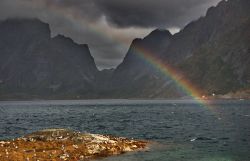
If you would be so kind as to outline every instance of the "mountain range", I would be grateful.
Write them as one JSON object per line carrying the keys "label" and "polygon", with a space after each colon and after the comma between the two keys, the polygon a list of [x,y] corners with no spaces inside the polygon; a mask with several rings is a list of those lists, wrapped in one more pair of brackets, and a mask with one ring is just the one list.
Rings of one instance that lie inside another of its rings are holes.
{"label": "mountain range", "polygon": [[34,99],[38,98],[51,99],[77,99],[100,98],[174,98],[187,97],[187,92],[186,94],[170,76],[177,73],[170,73],[167,75],[153,62],[147,61],[147,56],[151,57],[172,68],[177,70],[183,79],[187,80],[197,87],[202,95],[222,95],[242,91],[249,91],[250,87],[250,0],[223,0],[215,7],[209,8],[205,16],[188,24],[180,32],[173,35],[168,30],[156,29],[143,39],[135,39],[132,43],[122,63],[116,69],[99,71],[89,50],[88,45],[77,44],[71,39],[61,35],[52,38],[49,25],[36,19],[8,19],[0,22],[0,99]]}

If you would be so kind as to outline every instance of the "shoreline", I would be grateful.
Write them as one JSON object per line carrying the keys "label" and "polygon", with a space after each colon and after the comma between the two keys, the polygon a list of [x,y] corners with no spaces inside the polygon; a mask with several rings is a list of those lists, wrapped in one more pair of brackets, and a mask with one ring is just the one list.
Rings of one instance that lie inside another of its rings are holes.
{"label": "shoreline", "polygon": [[[184,101],[186,101],[192,103],[201,101],[208,102],[230,101],[250,101],[250,98],[207,98],[205,99],[29,99],[25,100],[21,99],[1,100],[0,99],[0,104],[16,103],[29,103],[31,102],[39,104],[48,103],[52,102],[50,103],[57,105],[65,102],[66,103],[70,102],[73,103],[82,103],[82,105],[88,105],[99,104],[97,105],[113,104],[122,103],[123,105],[125,100],[128,104],[139,103],[136,101],[141,101],[140,104],[147,103],[153,104],[156,103],[157,105],[158,101],[164,101],[167,103],[180,103]],[[107,101],[112,101],[114,102],[107,103]]]}
{"label": "shoreline", "polygon": [[240,100],[246,100],[246,101],[250,100],[250,97],[245,98],[237,97],[232,97],[228,98],[221,96],[223,97],[214,97],[216,98],[210,97],[206,97],[205,99],[201,99],[183,98],[151,98],[153,99],[147,98],[135,98],[131,99],[129,98],[119,99],[121,98],[116,99],[112,98],[108,99],[94,99],[96,98],[90,99],[0,99],[0,103],[3,102],[33,102],[38,101],[36,102],[54,101],[111,101],[109,100],[114,101],[220,101]]}
{"label": "shoreline", "polygon": [[191,96],[175,97],[163,98],[165,97],[145,98],[140,97],[130,98],[104,98],[94,97],[74,96],[50,96],[46,97],[35,95],[27,96],[29,95],[18,95],[14,96],[8,95],[0,95],[0,102],[7,101],[61,101],[65,100],[80,101],[91,101],[96,100],[100,101],[111,100],[127,100],[131,101],[136,100],[144,100],[142,101],[151,100],[155,101],[160,100],[172,101],[175,100],[223,100],[239,100],[243,99],[246,100],[250,100],[250,89],[248,90],[241,90],[234,92],[230,92],[226,94],[214,94],[207,95],[205,94],[199,98],[192,98]]}

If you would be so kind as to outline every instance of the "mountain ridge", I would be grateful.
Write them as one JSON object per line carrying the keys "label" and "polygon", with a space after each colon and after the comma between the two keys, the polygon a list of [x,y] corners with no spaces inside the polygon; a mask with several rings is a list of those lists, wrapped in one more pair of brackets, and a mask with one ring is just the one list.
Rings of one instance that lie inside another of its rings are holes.
{"label": "mountain ridge", "polygon": [[52,97],[62,95],[74,95],[87,91],[92,90],[91,86],[95,86],[91,82],[94,81],[98,71],[87,45],[78,45],[71,39],[61,35],[55,37],[51,37],[51,33],[48,24],[44,23],[37,19],[13,19],[11,20],[3,21],[0,25],[0,31],[1,35],[0,40],[0,49],[1,53],[0,56],[2,61],[0,64],[0,79],[2,83],[0,85],[0,93],[1,97],[11,97],[15,95],[14,97]]}
{"label": "mountain ridge", "polygon": [[[213,93],[224,94],[242,89],[243,88],[249,88],[249,78],[247,70],[244,70],[244,73],[246,82],[242,83],[242,79],[238,79],[239,75],[235,75],[235,70],[227,66],[232,66],[237,63],[246,65],[248,61],[239,60],[230,63],[225,60],[220,61],[219,58],[213,62],[212,60],[208,63],[198,64],[194,61],[190,61],[190,59],[196,59],[197,55],[204,55],[201,50],[209,47],[211,55],[203,59],[208,59],[220,54],[212,54],[214,49],[214,44],[226,34],[230,34],[235,35],[233,39],[239,39],[234,41],[235,45],[232,42],[231,46],[225,46],[225,43],[220,43],[222,48],[225,47],[225,49],[219,52],[229,55],[226,51],[232,51],[237,50],[237,43],[245,37],[250,37],[250,35],[246,34],[241,37],[236,38],[239,32],[232,32],[238,27],[246,21],[250,19],[250,13],[249,9],[250,5],[249,1],[245,0],[231,0],[227,1],[223,0],[217,6],[209,8],[205,16],[193,21],[186,26],[178,33],[172,35],[170,41],[167,43],[151,36],[151,41],[156,43],[149,44],[143,38],[132,42],[131,48],[142,48],[146,51],[150,51],[151,56],[159,60],[163,60],[167,65],[180,70],[182,74],[196,84],[204,95],[212,95]],[[129,89],[128,97],[132,94],[137,92],[142,97],[151,97],[155,91],[160,91],[159,94],[152,97],[158,97],[185,96],[185,93],[181,94],[176,84],[171,83],[171,78],[161,80],[162,74],[152,67],[151,70],[146,69],[151,66],[142,62],[146,61],[137,57],[139,56],[131,50],[129,50],[126,56],[130,56],[130,61],[127,57],[126,57],[114,72],[115,74],[114,85],[124,83],[116,80],[126,80],[124,89]],[[142,86],[141,89],[152,88],[152,90],[140,92],[132,89],[134,84]],[[249,50],[249,40],[246,39],[238,45],[245,44],[245,50]],[[219,62],[217,71],[211,69],[211,68],[215,62]],[[218,72],[219,71],[230,80],[225,82]],[[249,51],[244,54],[245,60],[249,60]],[[141,76],[141,81],[133,80],[135,76]],[[243,28],[238,29],[243,30],[242,33],[248,33],[247,27]],[[201,69],[206,65],[203,71],[196,71],[195,69]],[[152,47],[156,44],[161,47],[156,48]],[[204,76],[196,77],[201,72]],[[219,78],[215,81],[210,79],[216,77]],[[226,75],[227,70],[231,74]],[[123,90],[118,86],[117,90]],[[235,57],[240,57],[239,55],[235,54]],[[156,79],[152,79],[152,77],[159,77]],[[148,40],[151,34],[146,37]],[[191,66],[193,70],[188,70]],[[224,70],[220,70],[219,68],[225,68]],[[210,74],[206,74],[206,72],[210,72]],[[155,81],[155,85],[151,84]],[[132,55],[136,55],[132,58],[131,57]],[[146,78],[149,80],[145,82]]]}
{"label": "mountain ridge", "polygon": [[62,35],[51,37],[49,25],[37,19],[28,20],[26,19],[10,19],[0,23],[0,99],[21,98],[70,99],[105,98],[185,98],[189,97],[170,76],[160,71],[155,64],[150,64],[145,56],[147,54],[166,65],[179,71],[183,79],[187,79],[198,88],[203,95],[210,96],[214,94],[219,95],[250,89],[250,45],[250,34],[249,30],[250,24],[250,1],[246,0],[222,0],[217,6],[209,8],[205,16],[193,21],[183,28],[180,32],[173,35],[167,30],[157,29],[153,31],[145,37],[141,39],[134,39],[122,63],[115,69],[100,71],[97,68],[89,50],[88,45],[84,44],[77,44],[73,40]]}

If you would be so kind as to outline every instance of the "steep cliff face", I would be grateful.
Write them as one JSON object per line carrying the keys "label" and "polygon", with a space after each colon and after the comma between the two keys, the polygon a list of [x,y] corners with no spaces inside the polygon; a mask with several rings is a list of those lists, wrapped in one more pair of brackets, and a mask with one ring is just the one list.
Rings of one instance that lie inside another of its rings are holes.
{"label": "steep cliff face", "polygon": [[190,80],[200,88],[204,90],[204,93],[208,94],[215,93],[223,94],[236,91],[242,89],[250,89],[250,30],[249,32],[250,25],[250,18],[248,20],[240,24],[236,27],[234,29],[230,30],[214,40],[209,42],[194,53],[195,54],[180,64],[179,65],[180,69],[185,73],[186,77]]}
{"label": "steep cliff face", "polygon": [[87,45],[80,45],[73,42],[72,40],[61,35],[51,38],[49,26],[39,20],[13,19],[0,22],[0,99],[11,98],[112,98],[173,98],[186,96],[171,78],[162,73],[157,66],[157,62],[153,62],[152,57],[178,70],[183,78],[187,79],[201,90],[205,94],[211,95],[212,93],[221,94],[242,90],[250,88],[250,6],[250,0],[223,0],[215,7],[210,8],[205,16],[189,24],[177,34],[173,35],[168,31],[159,29],[155,30],[143,39],[135,39],[132,43],[128,52],[122,63],[115,69],[110,70],[98,71]]}
{"label": "steep cliff face", "polygon": [[150,66],[145,60],[145,54],[153,54],[157,57],[161,57],[164,52],[170,43],[172,38],[172,36],[170,32],[166,30],[161,30],[157,29],[152,32],[147,36],[143,39],[135,39],[132,43],[124,60],[115,70],[113,74],[111,82],[112,84],[111,88],[113,91],[112,96],[120,98],[124,97],[126,98],[148,97],[148,95],[151,95],[151,90],[157,88],[158,84],[161,84],[162,80],[162,73],[155,69]]}
{"label": "steep cliff face", "polygon": [[191,57],[184,61],[179,65],[188,78],[195,84],[201,88],[206,94],[217,93],[223,94],[241,89],[248,89],[250,86],[249,66],[250,60],[250,34],[249,30],[250,26],[250,1],[244,0],[232,0],[228,1],[223,1],[215,8],[209,8],[206,18],[203,18],[207,25],[212,24],[214,25],[212,34],[208,40],[200,47],[196,49]]}
{"label": "steep cliff face", "polygon": [[93,59],[91,56],[87,45],[79,45],[75,43],[70,39],[60,35],[53,38],[50,37],[50,30],[48,25],[38,20],[16,19],[10,19],[12,20],[7,20],[0,23],[0,90],[1,97],[15,95],[22,97],[31,97],[32,95],[47,96],[59,95],[66,96],[71,94],[84,93],[91,90],[92,83],[95,79],[95,76],[98,71],[96,67]]}
{"label": "steep cliff face", "polygon": [[178,63],[193,55],[196,50],[197,50],[207,43],[219,38],[225,34],[226,32],[230,31],[236,27],[244,21],[249,18],[249,1],[245,0],[222,0],[216,7],[212,7],[207,10],[206,16],[199,19],[190,23],[182,30],[179,33],[175,34],[170,46],[165,52],[165,59],[169,59],[177,64]]}
{"label": "steep cliff face", "polygon": [[152,68],[150,68],[148,64],[145,63],[145,60],[143,60],[144,55],[147,54],[153,54],[157,57],[161,57],[164,53],[171,42],[172,36],[170,32],[166,30],[161,30],[157,29],[152,32],[147,36],[143,39],[135,39],[132,43],[124,60],[117,68],[115,71],[114,75],[115,77],[121,75],[121,76],[127,73],[128,73],[130,77],[126,77],[129,79],[131,77],[138,77],[138,72],[140,72],[140,75],[152,74]]}
{"label": "steep cliff face", "polygon": [[[206,16],[190,23],[185,28],[175,35],[167,34],[167,31],[156,30],[143,39],[138,39],[134,40],[124,60],[114,72],[113,81],[114,89],[118,91],[125,91],[126,96],[134,95],[140,97],[171,97],[182,96],[179,90],[170,79],[163,79],[162,74],[144,60],[143,55],[150,55],[173,67],[180,69],[182,73],[202,90],[206,94],[210,94],[214,92],[222,94],[232,91],[238,90],[242,88],[249,88],[249,47],[249,37],[250,1],[246,0],[223,0],[215,7],[208,9]],[[142,49],[138,55],[138,48]],[[124,95],[118,92],[118,95]],[[154,35],[160,35],[158,37]]]}

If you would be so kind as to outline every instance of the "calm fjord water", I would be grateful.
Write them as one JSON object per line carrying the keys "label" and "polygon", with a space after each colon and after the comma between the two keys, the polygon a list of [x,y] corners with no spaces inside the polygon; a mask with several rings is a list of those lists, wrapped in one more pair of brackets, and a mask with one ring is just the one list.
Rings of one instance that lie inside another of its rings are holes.
{"label": "calm fjord water", "polygon": [[48,101],[12,102],[0,102],[0,139],[14,138],[38,130],[48,128],[67,128],[84,132],[84,131],[93,133],[108,134],[148,140],[153,142],[149,150],[141,152],[132,153],[103,159],[105,161],[250,161],[250,101],[238,101],[234,100],[228,101],[215,101],[210,103],[209,107],[205,107],[191,100],[170,100],[166,101],[162,100],[155,101],[145,100],[92,100],[90,101]]}

